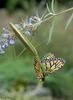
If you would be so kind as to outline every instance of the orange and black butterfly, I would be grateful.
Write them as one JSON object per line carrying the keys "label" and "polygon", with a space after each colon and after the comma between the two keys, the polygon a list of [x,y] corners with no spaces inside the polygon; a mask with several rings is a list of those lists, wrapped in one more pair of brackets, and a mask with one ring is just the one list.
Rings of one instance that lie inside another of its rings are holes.
{"label": "orange and black butterfly", "polygon": [[43,64],[44,64],[46,68],[45,71],[45,75],[49,75],[48,74],[53,72],[59,69],[63,66],[64,66],[65,62],[66,61],[62,58],[57,58],[53,55],[55,54],[50,53],[48,54],[43,58],[42,63]]}

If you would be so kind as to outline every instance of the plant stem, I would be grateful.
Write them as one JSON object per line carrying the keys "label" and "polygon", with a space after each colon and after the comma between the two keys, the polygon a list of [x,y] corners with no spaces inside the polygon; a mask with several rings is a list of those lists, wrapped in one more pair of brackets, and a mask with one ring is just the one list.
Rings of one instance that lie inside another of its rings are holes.
{"label": "plant stem", "polygon": [[23,36],[20,31],[16,28],[14,24],[10,23],[10,26],[18,37],[26,47],[27,48],[32,52],[35,57],[35,64],[34,68],[35,68],[37,78],[40,80],[42,80],[43,79],[43,75],[42,71],[40,58],[35,48],[28,39],[25,35]]}
{"label": "plant stem", "polygon": [[50,17],[47,18],[41,21],[41,23],[45,22],[45,21],[49,20],[55,16],[57,16],[68,12],[72,10],[73,10],[73,7],[68,9],[55,14]]}

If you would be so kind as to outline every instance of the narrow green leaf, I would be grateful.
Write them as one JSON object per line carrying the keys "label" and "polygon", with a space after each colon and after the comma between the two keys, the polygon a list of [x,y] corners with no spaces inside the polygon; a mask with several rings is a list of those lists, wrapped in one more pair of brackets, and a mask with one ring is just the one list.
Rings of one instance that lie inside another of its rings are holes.
{"label": "narrow green leaf", "polygon": [[13,30],[18,37],[26,47],[27,48],[36,56],[38,55],[36,49],[35,48],[27,38],[27,37],[22,35],[19,30],[15,27],[15,24],[14,26],[11,22],[10,25]]}
{"label": "narrow green leaf", "polygon": [[47,9],[50,14],[51,12],[48,4],[46,4]]}
{"label": "narrow green leaf", "polygon": [[26,52],[26,48],[24,48],[18,55],[17,57],[20,57],[24,52],[25,50]]}
{"label": "narrow green leaf", "polygon": [[52,4],[51,5],[52,9],[52,13],[55,13],[54,8],[54,0],[52,0]]}
{"label": "narrow green leaf", "polygon": [[41,63],[40,58],[38,54],[36,49],[35,48],[25,35],[23,36],[21,32],[16,28],[14,24],[10,23],[10,26],[18,37],[26,47],[26,48],[32,52],[35,57],[35,65],[34,66],[37,78],[40,80],[38,81],[42,81],[42,80],[44,77],[42,71],[43,71],[41,67]]}
{"label": "narrow green leaf", "polygon": [[65,27],[65,29],[66,31],[71,22],[73,18],[73,12],[72,14],[68,20]]}
{"label": "narrow green leaf", "polygon": [[51,27],[49,31],[49,36],[47,44],[48,45],[51,41],[53,33],[54,26],[55,24],[55,20],[53,20]]}

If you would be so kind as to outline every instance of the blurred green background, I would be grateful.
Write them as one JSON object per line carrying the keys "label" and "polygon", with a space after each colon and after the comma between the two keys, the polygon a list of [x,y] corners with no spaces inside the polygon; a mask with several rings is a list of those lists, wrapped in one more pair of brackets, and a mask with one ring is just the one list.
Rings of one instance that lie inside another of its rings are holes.
{"label": "blurred green background", "polygon": [[[73,19],[69,26],[67,30],[65,30],[65,27],[68,20],[72,12],[72,11],[65,14],[60,15],[54,18],[55,24],[53,31],[53,34],[51,40],[49,44],[47,44],[49,37],[49,31],[51,27],[51,22],[52,24],[53,19],[42,24],[41,25],[30,39],[33,45],[35,45],[36,48],[41,58],[47,53],[50,52],[55,53],[56,57],[61,57],[65,59],[66,61],[65,66],[61,69],[58,71],[53,73],[46,77],[46,80],[43,86],[47,90],[51,92],[46,96],[41,96],[33,98],[30,99],[33,100],[73,100]],[[11,46],[7,49],[5,54],[1,55],[0,56],[0,88],[11,92],[13,89],[13,92],[18,91],[18,93],[21,89],[21,87],[22,87],[24,91],[31,90],[27,88],[32,86],[36,87],[37,85],[37,79],[35,78],[34,63],[34,58],[30,51],[29,52],[17,37],[16,41],[16,44],[13,46]],[[2,33],[2,27],[6,26],[11,21],[15,23],[17,23],[21,21],[24,17],[24,19],[28,17],[28,16],[35,15],[38,11],[39,9],[39,14],[42,13],[44,12],[42,11],[46,8],[45,4],[46,0],[0,0],[0,33]],[[63,10],[73,6],[73,0],[56,0],[56,8],[55,6],[56,11],[60,11],[58,10],[61,9]],[[22,55],[18,56],[22,51],[24,49],[25,49],[24,53]],[[18,98],[13,100],[27,100],[25,99],[21,99],[20,97]],[[51,1],[52,0],[48,0],[47,1],[50,5]]]}

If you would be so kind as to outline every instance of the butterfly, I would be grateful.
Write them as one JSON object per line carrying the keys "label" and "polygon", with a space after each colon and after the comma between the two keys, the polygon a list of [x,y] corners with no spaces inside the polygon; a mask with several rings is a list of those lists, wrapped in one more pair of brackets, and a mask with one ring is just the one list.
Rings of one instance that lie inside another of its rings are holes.
{"label": "butterfly", "polygon": [[57,58],[53,55],[55,54],[50,53],[48,54],[43,58],[42,62],[45,66],[46,67],[45,71],[45,75],[49,75],[48,74],[53,72],[59,69],[63,66],[64,66],[65,62],[66,61],[62,58]]}

